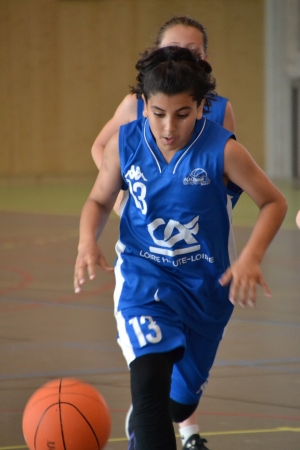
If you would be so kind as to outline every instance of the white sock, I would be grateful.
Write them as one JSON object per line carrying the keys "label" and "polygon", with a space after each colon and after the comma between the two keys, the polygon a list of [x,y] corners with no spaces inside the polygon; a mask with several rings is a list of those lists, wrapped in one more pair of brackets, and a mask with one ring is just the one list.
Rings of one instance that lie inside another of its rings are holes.
{"label": "white sock", "polygon": [[191,425],[185,427],[179,428],[180,437],[181,437],[182,446],[184,446],[187,440],[194,434],[199,434],[199,426],[197,425]]}

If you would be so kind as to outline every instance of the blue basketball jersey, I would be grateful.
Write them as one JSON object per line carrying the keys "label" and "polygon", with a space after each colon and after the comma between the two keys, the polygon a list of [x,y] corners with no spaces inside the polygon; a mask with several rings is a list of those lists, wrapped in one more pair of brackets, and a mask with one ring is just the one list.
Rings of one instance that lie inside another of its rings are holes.
{"label": "blue basketball jersey", "polygon": [[210,120],[219,124],[223,126],[224,119],[225,115],[226,107],[228,100],[227,98],[217,95],[211,100],[211,105],[208,112],[204,112],[204,116]]}
{"label": "blue basketball jersey", "polygon": [[233,307],[228,298],[228,287],[222,287],[217,281],[235,258],[235,248],[231,225],[231,212],[232,206],[223,181],[224,163],[224,149],[228,139],[235,137],[229,131],[204,117],[197,122],[192,138],[185,147],[174,155],[171,161],[167,163],[157,146],[150,129],[148,120],[140,119],[120,127],[119,148],[121,171],[124,182],[123,188],[125,192],[121,206],[120,223],[120,237],[116,247],[118,256],[115,269],[116,279],[116,287],[114,296],[116,312],[156,301],[168,305],[182,320],[189,327],[203,335],[215,339],[220,338],[231,314]]}

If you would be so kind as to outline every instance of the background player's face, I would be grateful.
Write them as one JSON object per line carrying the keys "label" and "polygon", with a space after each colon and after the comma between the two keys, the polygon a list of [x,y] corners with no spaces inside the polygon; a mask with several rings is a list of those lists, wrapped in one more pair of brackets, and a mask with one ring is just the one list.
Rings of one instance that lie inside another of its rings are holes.
{"label": "background player's face", "polygon": [[154,137],[159,148],[168,162],[175,153],[183,148],[188,143],[192,136],[194,129],[196,120],[202,118],[203,102],[198,107],[196,101],[187,93],[182,93],[171,96],[159,92],[151,96],[145,106],[144,115],[148,117],[151,130]]}
{"label": "background player's face", "polygon": [[201,32],[196,28],[190,26],[180,25],[175,25],[165,31],[161,42],[159,47],[173,46],[177,46],[190,49],[196,51],[202,59],[207,60],[207,54],[205,53],[203,36]]}

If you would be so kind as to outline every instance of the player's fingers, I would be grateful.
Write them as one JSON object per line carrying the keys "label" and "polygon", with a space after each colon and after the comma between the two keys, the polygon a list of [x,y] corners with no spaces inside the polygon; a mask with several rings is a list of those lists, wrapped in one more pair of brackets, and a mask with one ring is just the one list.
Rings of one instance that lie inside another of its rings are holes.
{"label": "player's fingers", "polygon": [[263,277],[261,275],[260,281],[259,279],[259,283],[262,287],[264,291],[266,297],[271,298],[272,298],[272,294],[270,290]]}
{"label": "player's fingers", "polygon": [[248,295],[247,303],[249,306],[254,307],[256,304],[256,293],[257,285],[255,281],[251,281],[249,284]]}
{"label": "player's fingers", "polygon": [[113,272],[114,270],[114,268],[108,265],[107,261],[106,260],[103,256],[100,255],[99,258],[99,264],[102,269],[107,272]]}
{"label": "player's fingers", "polygon": [[85,271],[80,270],[76,268],[75,267],[74,284],[75,293],[79,293],[81,290],[81,286],[85,283],[84,272]]}
{"label": "player's fingers", "polygon": [[92,280],[95,278],[96,274],[96,265],[94,261],[95,260],[90,260],[87,265],[87,268],[89,279]]}
{"label": "player's fingers", "polygon": [[239,296],[239,292],[240,286],[238,282],[233,278],[230,286],[229,297],[230,302],[234,305],[237,303]]}
{"label": "player's fingers", "polygon": [[227,285],[231,282],[232,278],[232,272],[230,266],[222,275],[219,280],[219,282],[222,286],[226,286]]}
{"label": "player's fingers", "polygon": [[[247,281],[247,280],[240,283],[238,295],[238,304],[244,308],[246,307],[248,298],[248,289],[249,285]],[[236,300],[237,302],[237,299]]]}

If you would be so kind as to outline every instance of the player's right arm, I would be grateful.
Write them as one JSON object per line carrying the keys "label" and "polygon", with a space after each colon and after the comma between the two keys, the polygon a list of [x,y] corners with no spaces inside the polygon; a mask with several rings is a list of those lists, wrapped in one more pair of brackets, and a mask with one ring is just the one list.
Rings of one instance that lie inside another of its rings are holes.
{"label": "player's right arm", "polygon": [[135,95],[128,94],[123,100],[120,104],[115,112],[113,117],[108,121],[99,134],[96,139],[92,147],[91,153],[94,161],[98,169],[101,167],[104,149],[110,138],[119,130],[120,126],[130,122],[137,118],[137,100]]}
{"label": "player's right arm", "polygon": [[120,168],[118,141],[119,131],[112,136],[105,148],[102,165],[95,183],[89,196],[83,207],[80,220],[78,252],[75,266],[74,281],[74,288],[76,293],[80,293],[82,285],[85,283],[85,274],[87,269],[90,280],[95,278],[97,264],[105,271],[112,272],[113,268],[108,265],[97,243],[98,239],[102,233],[108,220],[109,216],[123,183]]}

